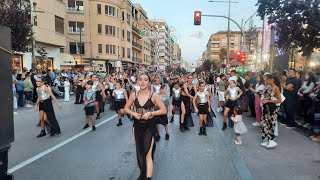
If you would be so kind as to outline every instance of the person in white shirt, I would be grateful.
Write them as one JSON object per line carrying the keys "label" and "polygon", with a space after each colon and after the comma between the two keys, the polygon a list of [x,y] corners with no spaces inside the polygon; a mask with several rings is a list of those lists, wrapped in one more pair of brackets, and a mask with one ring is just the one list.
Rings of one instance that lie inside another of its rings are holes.
{"label": "person in white shirt", "polygon": [[229,76],[228,81],[232,81],[237,82],[238,78],[236,75],[236,71],[234,70],[233,69],[230,73],[230,78]]}
{"label": "person in white shirt", "polygon": [[69,93],[70,89],[70,83],[68,79],[69,78],[64,77],[64,84],[63,82],[65,94],[64,98],[64,102],[69,102],[70,100],[70,91]]}

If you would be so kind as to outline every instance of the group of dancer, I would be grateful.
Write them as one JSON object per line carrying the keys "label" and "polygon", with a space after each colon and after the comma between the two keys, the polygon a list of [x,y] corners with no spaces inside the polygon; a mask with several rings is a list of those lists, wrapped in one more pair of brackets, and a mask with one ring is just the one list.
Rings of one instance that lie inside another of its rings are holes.
{"label": "group of dancer", "polygon": [[[132,130],[136,147],[137,158],[140,171],[139,179],[151,179],[153,170],[153,157],[156,146],[156,142],[160,140],[160,125],[163,125],[165,129],[165,140],[169,140],[169,122],[173,123],[175,119],[176,110],[180,116],[179,121],[181,133],[189,131],[194,125],[192,117],[192,112],[197,113],[199,117],[199,135],[207,135],[206,127],[213,127],[213,122],[212,118],[214,114],[211,107],[212,93],[211,85],[207,85],[204,79],[200,79],[191,75],[186,75],[171,77],[168,84],[161,83],[161,78],[167,78],[155,73],[150,75],[145,73],[138,74],[140,75],[130,77],[125,74],[119,74],[107,75],[103,82],[94,74],[90,76],[88,74],[84,77],[79,76],[77,82],[77,88],[82,88],[78,91],[82,93],[77,98],[79,103],[84,103],[84,107],[86,118],[84,129],[88,129],[91,118],[92,132],[96,130],[95,123],[95,119],[100,119],[100,113],[104,112],[106,100],[110,100],[111,107],[118,115],[117,127],[123,125],[122,119],[126,114],[132,122],[133,120],[133,126]],[[51,135],[59,135],[61,132],[59,124],[55,117],[51,99],[61,108],[61,106],[42,79],[40,77],[37,81],[38,103],[40,112],[41,128],[41,132],[38,137],[46,136],[45,127],[46,122],[51,128]],[[98,115],[94,117],[95,112]]]}

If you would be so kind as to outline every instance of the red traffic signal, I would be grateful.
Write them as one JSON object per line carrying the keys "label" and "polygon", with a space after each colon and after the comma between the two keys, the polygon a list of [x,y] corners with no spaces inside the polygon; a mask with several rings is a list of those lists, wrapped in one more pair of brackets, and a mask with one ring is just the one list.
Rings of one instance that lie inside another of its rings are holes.
{"label": "red traffic signal", "polygon": [[202,14],[201,11],[195,11],[194,14],[194,25],[201,25],[201,18]]}
{"label": "red traffic signal", "polygon": [[236,53],[236,57],[237,61],[238,61],[244,64],[246,60],[246,54],[244,52],[238,51]]}

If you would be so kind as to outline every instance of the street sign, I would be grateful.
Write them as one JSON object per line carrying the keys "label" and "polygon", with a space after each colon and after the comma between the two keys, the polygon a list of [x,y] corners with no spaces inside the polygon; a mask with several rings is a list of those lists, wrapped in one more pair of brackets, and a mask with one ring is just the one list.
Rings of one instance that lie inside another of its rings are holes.
{"label": "street sign", "polygon": [[248,52],[249,46],[247,45],[241,45],[241,52],[248,53],[249,51]]}

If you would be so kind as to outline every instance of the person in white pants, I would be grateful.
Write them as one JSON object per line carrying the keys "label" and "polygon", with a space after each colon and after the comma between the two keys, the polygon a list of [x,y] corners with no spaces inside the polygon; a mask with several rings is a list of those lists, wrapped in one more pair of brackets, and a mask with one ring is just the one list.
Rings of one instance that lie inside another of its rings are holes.
{"label": "person in white pants", "polygon": [[68,78],[65,77],[64,80],[64,92],[65,90],[64,102],[69,102],[70,100],[70,83],[68,79]]}

